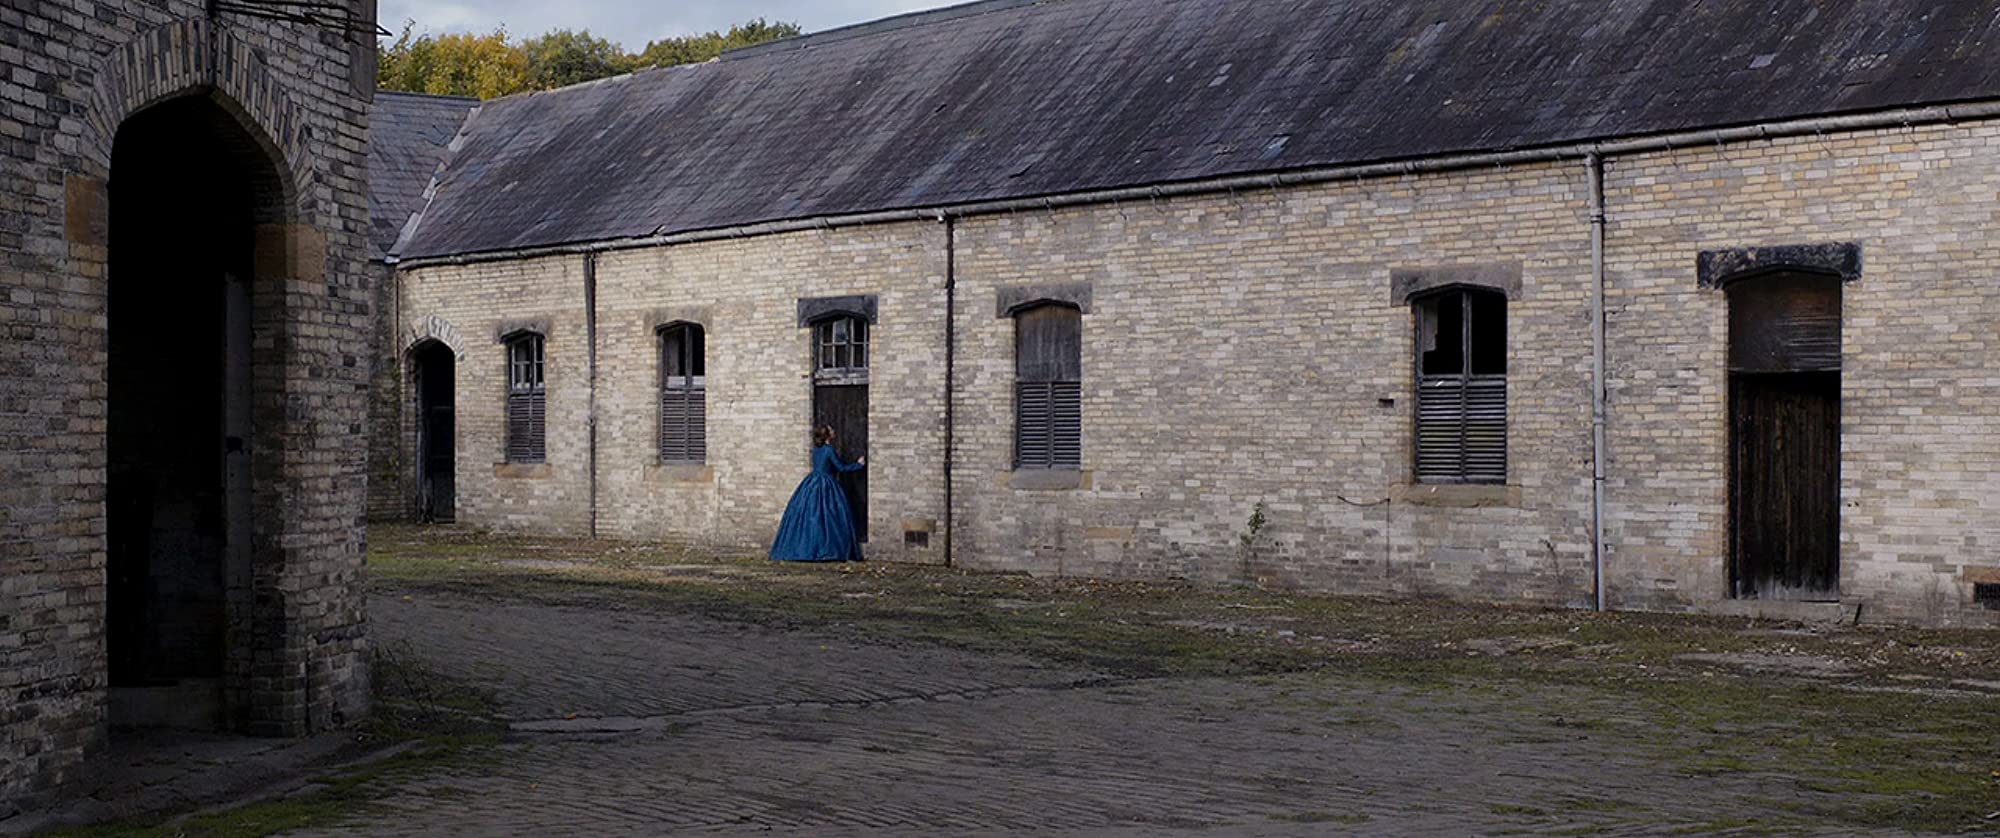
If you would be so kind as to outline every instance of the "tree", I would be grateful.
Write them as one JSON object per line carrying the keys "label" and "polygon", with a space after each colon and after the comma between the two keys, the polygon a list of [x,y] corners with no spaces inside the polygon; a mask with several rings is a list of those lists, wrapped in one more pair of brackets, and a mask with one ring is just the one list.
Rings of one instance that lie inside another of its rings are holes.
{"label": "tree", "polygon": [[416,34],[414,21],[406,21],[399,37],[387,47],[378,46],[378,87],[387,90],[472,96],[487,99],[528,91],[552,89],[643,69],[701,62],[716,58],[725,50],[798,35],[803,31],[795,23],[759,20],[731,26],[726,32],[716,31],[650,42],[640,54],[628,53],[617,43],[590,35],[589,31],[555,30],[537,37],[511,43],[503,27],[483,35],[460,33],[440,35]]}
{"label": "tree", "polygon": [[519,48],[509,44],[503,27],[483,36],[466,33],[414,36],[414,23],[406,23],[404,30],[393,45],[379,52],[378,86],[384,89],[493,98],[528,90],[528,63],[525,55]]}
{"label": "tree", "polygon": [[588,30],[578,32],[563,28],[520,43],[528,68],[528,83],[531,89],[545,90],[617,75],[633,69],[634,58],[626,53],[616,44],[604,39],[591,36]]}
{"label": "tree", "polygon": [[760,18],[753,21],[732,26],[726,33],[716,31],[649,42],[646,48],[636,58],[637,68],[651,68],[703,62],[719,57],[725,50],[801,35],[802,31],[798,24],[787,22],[770,23]]}

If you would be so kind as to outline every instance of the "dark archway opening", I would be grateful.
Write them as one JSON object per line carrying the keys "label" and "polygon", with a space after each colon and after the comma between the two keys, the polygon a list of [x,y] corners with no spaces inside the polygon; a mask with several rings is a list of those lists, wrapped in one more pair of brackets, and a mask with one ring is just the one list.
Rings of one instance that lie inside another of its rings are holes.
{"label": "dark archway opening", "polygon": [[455,354],[443,342],[431,340],[413,349],[410,355],[416,403],[416,461],[418,466],[416,509],[419,521],[430,523],[449,523],[455,521]]}
{"label": "dark archway opening", "polygon": [[252,292],[258,223],[271,220],[284,200],[270,157],[219,102],[206,96],[184,96],[143,110],[122,123],[114,142],[110,183],[107,374],[107,638],[112,726],[213,729],[230,725],[229,696],[247,686],[231,654],[251,631],[249,582],[252,530]]}

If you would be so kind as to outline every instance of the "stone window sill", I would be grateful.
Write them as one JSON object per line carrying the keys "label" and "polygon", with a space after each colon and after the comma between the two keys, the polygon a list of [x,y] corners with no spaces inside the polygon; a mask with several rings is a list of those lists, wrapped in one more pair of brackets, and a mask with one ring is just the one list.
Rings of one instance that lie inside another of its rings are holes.
{"label": "stone window sill", "polygon": [[1006,487],[1021,491],[1058,491],[1089,490],[1092,484],[1092,472],[1088,470],[1054,469],[1019,469],[1006,473]]}
{"label": "stone window sill", "polygon": [[1396,502],[1407,505],[1447,508],[1482,508],[1493,507],[1512,508],[1521,506],[1521,487],[1516,485],[1458,484],[1403,484],[1392,488],[1391,497]]}
{"label": "stone window sill", "polygon": [[656,484],[707,484],[715,482],[714,467],[703,463],[650,463],[645,466],[645,482]]}
{"label": "stone window sill", "polygon": [[509,479],[544,479],[554,476],[553,467],[546,463],[495,463],[493,473],[496,478]]}

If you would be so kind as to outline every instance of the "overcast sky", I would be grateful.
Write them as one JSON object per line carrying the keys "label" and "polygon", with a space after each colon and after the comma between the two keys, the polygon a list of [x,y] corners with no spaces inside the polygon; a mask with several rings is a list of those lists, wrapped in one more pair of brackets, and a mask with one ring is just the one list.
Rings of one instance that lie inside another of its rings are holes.
{"label": "overcast sky", "polygon": [[727,28],[731,24],[761,17],[772,21],[794,21],[810,32],[920,9],[952,5],[964,0],[379,0],[378,17],[384,28],[400,33],[405,20],[414,20],[420,31],[438,32],[467,31],[487,32],[502,24],[515,36],[531,36],[558,28],[583,29],[620,43],[630,51],[641,50],[649,40]]}

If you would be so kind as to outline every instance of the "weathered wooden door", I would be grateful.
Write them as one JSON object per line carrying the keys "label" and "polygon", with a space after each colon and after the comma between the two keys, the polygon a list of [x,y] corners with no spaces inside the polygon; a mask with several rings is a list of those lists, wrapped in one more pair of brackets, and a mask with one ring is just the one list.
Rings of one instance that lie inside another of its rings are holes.
{"label": "weathered wooden door", "polygon": [[[835,449],[843,462],[854,462],[868,454],[869,380],[868,321],[859,317],[843,316],[815,325],[815,364],[813,406],[813,425],[831,427],[836,433]],[[862,542],[868,541],[868,471],[864,469],[840,474],[838,478],[848,498],[855,520],[856,531]]]}
{"label": "weathered wooden door", "polygon": [[1835,373],[1734,374],[1731,381],[1731,403],[1734,416],[1733,557],[1736,596],[1781,600],[1838,599],[1839,374]]}
{"label": "weathered wooden door", "polygon": [[1840,388],[1842,299],[1839,279],[1807,274],[1778,274],[1743,281],[1729,286],[1730,328],[1729,412],[1731,425],[1730,522],[1732,594],[1746,598],[1811,601],[1839,599]]}
{"label": "weathered wooden door", "polygon": [[431,342],[415,352],[417,405],[418,514],[421,521],[447,523],[455,520],[455,418],[454,401],[455,379],[454,357],[450,349],[441,343]]}

